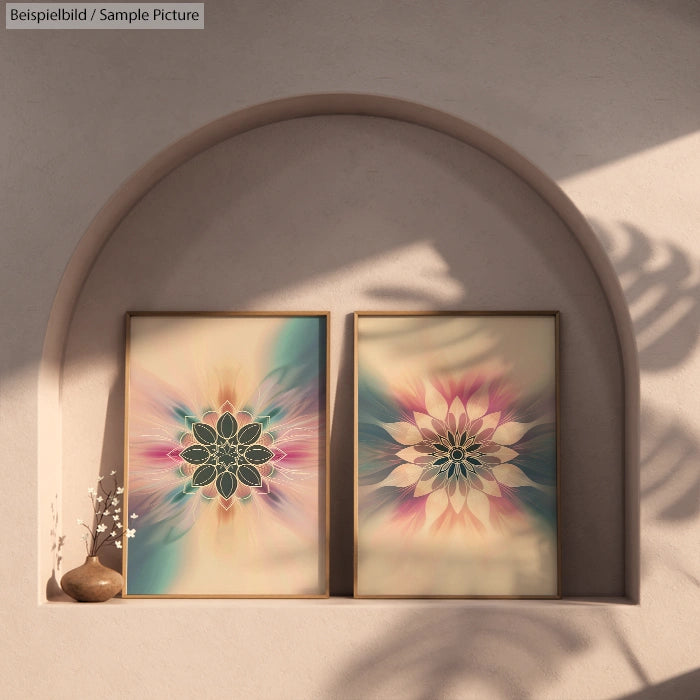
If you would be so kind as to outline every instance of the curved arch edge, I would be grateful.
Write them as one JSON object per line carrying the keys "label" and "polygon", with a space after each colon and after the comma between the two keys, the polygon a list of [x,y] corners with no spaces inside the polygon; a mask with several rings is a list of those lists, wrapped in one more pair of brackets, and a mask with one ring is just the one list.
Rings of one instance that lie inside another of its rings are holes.
{"label": "curved arch edge", "polygon": [[[340,93],[320,93],[284,98],[238,110],[202,126],[165,148],[148,161],[120,186],[100,210],[85,231],[67,265],[57,290],[48,320],[39,368],[37,417],[38,439],[39,504],[48,503],[55,493],[60,497],[60,479],[56,476],[55,453],[61,439],[61,376],[64,350],[73,313],[82,287],[101,250],[123,219],[150,190],[169,173],[198,154],[232,137],[272,123],[313,116],[348,115],[386,118],[422,126],[452,137],[481,151],[512,171],[546,202],[576,238],[596,274],[614,319],[624,380],[625,544],[625,595],[630,602],[638,604],[640,596],[639,465],[640,411],[639,360],[631,316],[621,285],[608,256],[586,219],[557,183],[521,154],[492,134],[458,117],[427,106],[397,98],[366,94]],[[42,556],[38,558],[40,603],[46,600],[42,588]],[[39,532],[47,531],[44,511],[39,510]]]}

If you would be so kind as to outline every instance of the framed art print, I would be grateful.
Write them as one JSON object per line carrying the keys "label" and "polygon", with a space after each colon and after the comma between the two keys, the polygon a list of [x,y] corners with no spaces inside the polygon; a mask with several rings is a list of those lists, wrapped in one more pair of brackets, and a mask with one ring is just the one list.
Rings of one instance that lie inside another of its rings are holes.
{"label": "framed art print", "polygon": [[137,535],[125,540],[124,567],[126,597],[324,597],[328,595],[327,476],[327,397],[328,313],[131,313],[127,315],[125,506]]}
{"label": "framed art print", "polygon": [[491,597],[560,598],[558,438],[558,312],[451,312],[399,313],[359,312],[355,314],[356,469],[355,474],[355,597]]}

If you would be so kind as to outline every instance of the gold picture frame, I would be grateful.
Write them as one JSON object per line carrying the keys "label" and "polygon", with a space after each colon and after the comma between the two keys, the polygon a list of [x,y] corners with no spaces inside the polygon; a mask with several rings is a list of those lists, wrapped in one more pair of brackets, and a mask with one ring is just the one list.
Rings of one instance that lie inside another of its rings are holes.
{"label": "gold picture frame", "polygon": [[354,419],[355,469],[353,592],[355,598],[424,598],[561,599],[559,311],[361,311],[354,314]]}
{"label": "gold picture frame", "polygon": [[126,313],[125,438],[124,515],[138,517],[130,522],[136,536],[126,539],[123,554],[124,598],[325,598],[329,596],[329,371],[329,311],[271,312],[164,312],[136,311]]}

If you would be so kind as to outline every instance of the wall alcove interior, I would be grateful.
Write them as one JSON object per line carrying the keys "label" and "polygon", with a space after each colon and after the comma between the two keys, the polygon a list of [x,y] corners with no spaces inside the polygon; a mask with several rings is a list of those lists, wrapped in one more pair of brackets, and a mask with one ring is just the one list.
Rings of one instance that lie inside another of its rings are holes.
{"label": "wall alcove interior", "polygon": [[[561,313],[561,369],[562,580],[564,597],[637,599],[638,521],[634,472],[636,361],[626,306],[607,261],[581,217],[551,181],[495,139],[461,122],[461,135],[450,120],[416,107],[405,121],[395,102],[374,98],[351,110],[342,99],[326,110],[311,99],[221,122],[181,143],[176,153],[153,161],[104,207],[69,266],[48,327],[40,387],[40,599],[45,601],[55,563],[48,538],[52,507],[68,525],[85,510],[84,488],[123,461],[124,312],[128,310],[331,310],[331,595],[352,594],[352,312],[357,309],[558,309]],[[79,561],[82,545],[76,536],[67,539],[63,561]],[[49,449],[60,443],[60,459]]]}

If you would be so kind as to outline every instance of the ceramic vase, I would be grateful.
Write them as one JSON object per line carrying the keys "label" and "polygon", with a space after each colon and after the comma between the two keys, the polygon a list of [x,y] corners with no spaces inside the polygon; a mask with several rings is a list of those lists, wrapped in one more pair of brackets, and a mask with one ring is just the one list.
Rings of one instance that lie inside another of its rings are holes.
{"label": "ceramic vase", "polygon": [[67,572],[61,579],[61,588],[71,597],[80,602],[103,602],[113,597],[122,590],[123,584],[122,575],[116,571],[101,564],[97,556],[88,556],[84,564]]}

